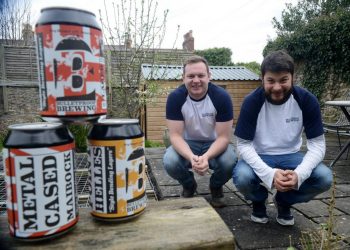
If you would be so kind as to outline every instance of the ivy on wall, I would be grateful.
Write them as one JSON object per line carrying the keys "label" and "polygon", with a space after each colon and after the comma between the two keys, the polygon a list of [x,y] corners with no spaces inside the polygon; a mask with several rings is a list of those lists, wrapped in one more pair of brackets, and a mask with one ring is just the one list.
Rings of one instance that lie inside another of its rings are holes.
{"label": "ivy on wall", "polygon": [[270,40],[264,49],[263,54],[265,55],[272,51],[280,49],[284,49],[294,58],[295,62],[300,68],[300,72],[302,76],[302,84],[312,92],[320,99],[325,90],[327,84],[331,85],[335,90],[343,84],[350,86],[350,1],[337,1],[333,0],[323,1],[318,1],[302,0],[295,8],[287,4],[287,9],[282,14],[282,21],[279,23],[274,19],[277,30],[278,36],[274,41]]}

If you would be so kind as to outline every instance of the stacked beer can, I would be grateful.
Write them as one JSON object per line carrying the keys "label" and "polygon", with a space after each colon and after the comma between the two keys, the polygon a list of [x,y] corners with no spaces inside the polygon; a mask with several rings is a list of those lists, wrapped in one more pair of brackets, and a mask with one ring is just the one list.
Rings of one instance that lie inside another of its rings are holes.
{"label": "stacked beer can", "polygon": [[9,126],[9,132],[5,140],[3,152],[7,195],[7,211],[10,234],[15,238],[32,241],[54,237],[69,231],[79,220],[77,191],[75,181],[74,162],[75,146],[74,139],[66,124],[88,122],[93,124],[88,136],[90,195],[91,214],[97,219],[117,221],[131,219],[142,213],[146,206],[144,136],[137,119],[106,119],[107,108],[105,74],[105,66],[102,47],[102,33],[94,14],[83,10],[59,7],[41,9],[41,15],[36,25],[38,70],[40,83],[39,87],[41,115],[45,122],[37,123],[14,124]]}

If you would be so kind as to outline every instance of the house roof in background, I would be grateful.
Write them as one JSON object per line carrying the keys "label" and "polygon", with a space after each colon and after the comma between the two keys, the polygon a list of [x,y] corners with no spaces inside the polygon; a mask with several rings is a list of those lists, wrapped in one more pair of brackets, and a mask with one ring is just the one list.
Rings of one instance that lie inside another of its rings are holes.
{"label": "house roof in background", "polygon": [[[259,76],[255,73],[242,66],[209,66],[211,73],[211,80],[215,81],[220,80],[260,80]],[[162,65],[142,64],[142,72],[144,79],[151,80],[182,80],[182,74],[183,66],[177,65]]]}

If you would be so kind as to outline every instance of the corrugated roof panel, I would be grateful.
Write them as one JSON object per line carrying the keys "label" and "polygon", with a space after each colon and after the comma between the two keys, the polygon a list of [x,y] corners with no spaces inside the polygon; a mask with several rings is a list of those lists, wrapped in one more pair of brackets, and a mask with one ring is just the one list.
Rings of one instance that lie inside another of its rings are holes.
{"label": "corrugated roof panel", "polygon": [[[209,66],[212,75],[211,79],[214,81],[217,80],[260,80],[259,76],[253,72],[242,66]],[[182,72],[183,66],[177,65],[160,65],[142,64],[142,73],[144,78],[148,80],[180,80],[182,77]]]}
{"label": "corrugated roof panel", "polygon": [[143,76],[144,78],[150,80],[150,79],[157,80],[177,80],[182,78],[182,66],[170,65],[157,65],[143,64],[142,66],[142,70]]}

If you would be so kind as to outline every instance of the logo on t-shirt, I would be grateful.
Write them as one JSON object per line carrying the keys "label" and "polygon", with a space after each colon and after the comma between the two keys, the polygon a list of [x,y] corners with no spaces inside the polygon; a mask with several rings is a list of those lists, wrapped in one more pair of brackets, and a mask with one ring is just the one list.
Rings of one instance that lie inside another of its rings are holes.
{"label": "logo on t-shirt", "polygon": [[292,118],[287,118],[286,121],[286,123],[297,122],[299,122],[299,117],[290,117]]}
{"label": "logo on t-shirt", "polygon": [[202,113],[202,117],[204,118],[205,117],[213,117],[216,115],[213,113]]}

